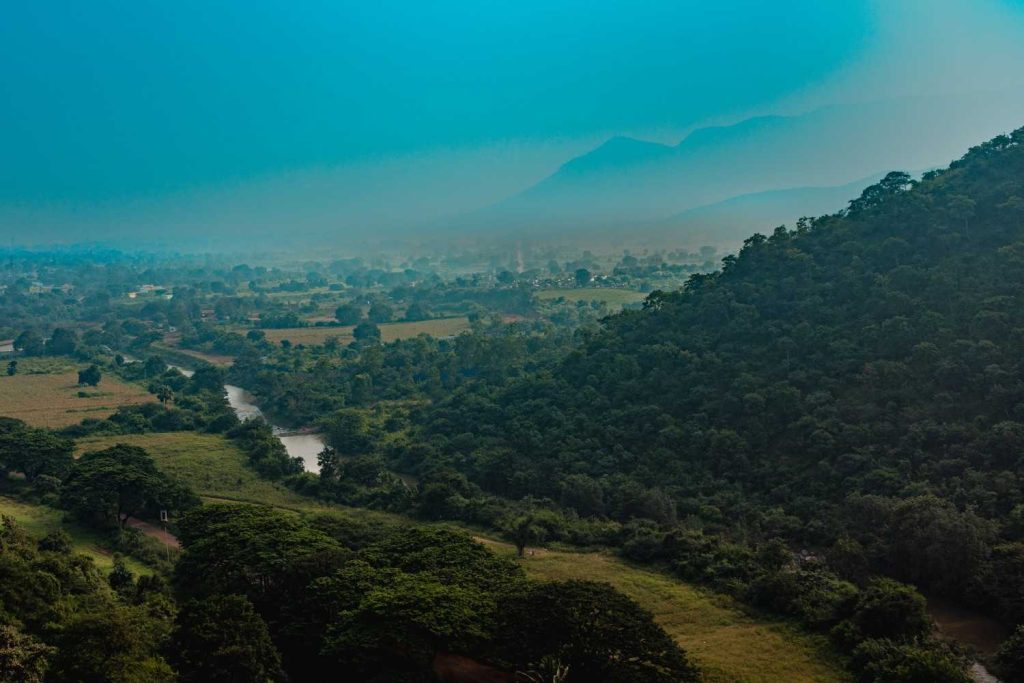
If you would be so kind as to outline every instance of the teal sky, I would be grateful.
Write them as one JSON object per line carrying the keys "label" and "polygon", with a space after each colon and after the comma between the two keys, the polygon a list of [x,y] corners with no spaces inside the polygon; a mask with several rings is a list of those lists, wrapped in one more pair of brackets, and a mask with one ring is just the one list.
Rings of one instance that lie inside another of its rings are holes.
{"label": "teal sky", "polygon": [[[187,213],[189,206],[213,204],[219,191],[259,192],[277,181],[335,195],[375,196],[373,190],[408,191],[411,206],[438,213],[480,205],[541,178],[568,157],[609,135],[628,134],[669,139],[702,122],[864,96],[884,74],[886,59],[919,53],[967,15],[980,26],[1005,26],[1005,16],[1019,18],[1020,2],[896,2],[897,12],[880,3],[851,0],[819,1],[546,0],[417,2],[382,0],[372,2],[194,1],[33,0],[5,5],[0,23],[0,232],[16,231],[27,214],[59,229],[75,229],[75,214],[96,223],[133,207]],[[913,79],[876,88],[881,96],[901,95]],[[398,220],[385,210],[379,220]]]}

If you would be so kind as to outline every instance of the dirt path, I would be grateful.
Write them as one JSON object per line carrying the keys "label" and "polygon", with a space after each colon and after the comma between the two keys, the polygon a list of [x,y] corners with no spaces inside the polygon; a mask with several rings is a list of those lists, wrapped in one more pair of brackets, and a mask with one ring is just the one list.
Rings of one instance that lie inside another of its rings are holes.
{"label": "dirt path", "polygon": [[181,549],[181,544],[177,537],[163,529],[147,522],[133,518],[125,522],[128,526],[140,531],[146,535],[156,539],[165,545],[175,549]]}

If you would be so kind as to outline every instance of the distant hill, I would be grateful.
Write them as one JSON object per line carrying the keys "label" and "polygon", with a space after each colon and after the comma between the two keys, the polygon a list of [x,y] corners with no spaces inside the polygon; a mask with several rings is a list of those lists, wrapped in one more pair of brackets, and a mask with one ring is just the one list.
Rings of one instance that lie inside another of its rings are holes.
{"label": "distant hill", "polygon": [[899,99],[872,103],[829,106],[800,115],[755,117],[732,125],[697,129],[674,146],[615,136],[592,151],[563,163],[559,170],[528,189],[497,204],[447,221],[448,227],[462,232],[511,231],[524,235],[609,228],[627,230],[644,223],[663,220],[686,211],[742,195],[803,187],[841,186],[884,170],[932,167],[979,140],[1013,128],[1024,116],[1024,94],[1010,93],[965,96]]}
{"label": "distant hill", "polygon": [[649,232],[663,233],[682,243],[739,243],[754,232],[767,232],[779,225],[793,226],[799,217],[827,215],[845,208],[848,202],[859,195],[864,188],[880,180],[885,174],[880,173],[843,185],[824,187],[803,187],[746,194],[683,211],[650,227]]}

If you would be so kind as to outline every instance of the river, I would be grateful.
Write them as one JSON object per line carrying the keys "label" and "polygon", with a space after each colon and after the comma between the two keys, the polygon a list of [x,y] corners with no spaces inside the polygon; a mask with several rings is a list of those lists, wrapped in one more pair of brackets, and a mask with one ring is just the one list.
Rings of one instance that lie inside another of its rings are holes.
{"label": "river", "polygon": [[[275,425],[271,424],[272,429],[284,446],[291,457],[296,457],[301,459],[307,471],[319,472],[318,455],[324,449],[325,445],[322,435],[313,433],[294,433]],[[261,410],[254,402],[252,395],[243,388],[232,385],[225,385],[228,402],[240,420],[259,417],[263,417]]]}
{"label": "river", "polygon": [[[306,470],[312,472],[319,473],[318,456],[326,445],[321,435],[313,433],[294,433],[275,425],[271,424],[272,429],[284,446],[290,456],[300,458]],[[240,420],[265,416],[256,404],[251,394],[241,387],[230,385],[224,385],[229,404]],[[177,370],[187,377],[191,377],[195,372],[179,366],[169,365],[169,367]]]}
{"label": "river", "polygon": [[[998,622],[974,610],[963,607],[945,599],[933,596],[928,598],[928,612],[936,624],[939,634],[944,637],[972,647],[982,659],[991,657],[1008,635],[1007,629]],[[980,662],[976,662],[969,671],[970,679],[976,683],[999,683],[999,679],[992,675]]]}

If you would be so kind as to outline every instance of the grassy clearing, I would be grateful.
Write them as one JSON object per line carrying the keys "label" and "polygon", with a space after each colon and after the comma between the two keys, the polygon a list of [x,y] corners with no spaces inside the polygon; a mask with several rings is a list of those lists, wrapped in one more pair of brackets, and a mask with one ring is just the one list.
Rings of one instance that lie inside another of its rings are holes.
{"label": "grassy clearing", "polygon": [[161,470],[188,484],[204,498],[230,500],[300,510],[313,509],[319,506],[317,502],[258,476],[255,472],[246,466],[246,455],[222,435],[199,434],[192,432],[172,432],[130,435],[91,437],[79,439],[76,444],[76,455],[91,451],[101,450],[120,443],[138,446],[146,450],[154,459]]}
{"label": "grassy clearing", "polygon": [[[404,322],[386,323],[379,325],[382,339],[385,343],[426,334],[436,337],[454,336],[471,328],[467,317],[460,316],[413,322]],[[276,343],[286,339],[293,344],[320,345],[329,337],[336,337],[341,345],[345,345],[353,340],[352,334],[353,326],[343,327],[315,327],[272,329],[264,330],[267,340]]]}
{"label": "grassy clearing", "polygon": [[611,307],[620,307],[644,300],[647,294],[633,290],[609,288],[578,288],[576,289],[556,289],[544,290],[536,293],[536,298],[542,301],[555,300],[560,298],[571,303],[580,301],[589,302],[596,301],[604,303]]}
{"label": "grassy clearing", "polygon": [[[74,551],[91,557],[98,568],[107,573],[113,568],[113,554],[102,535],[75,524],[63,521],[63,513],[51,507],[31,504],[0,495],[0,514],[10,516],[32,536],[36,538],[41,538],[61,527],[70,534],[73,540]],[[125,564],[136,574],[152,574],[153,570],[129,556],[124,556]]]}
{"label": "grassy clearing", "polygon": [[[15,376],[0,375],[0,415],[20,419],[33,426],[57,428],[77,423],[87,417],[106,418],[120,406],[155,401],[154,397],[140,386],[126,383],[109,373],[105,373],[98,387],[80,387],[77,383],[77,372],[84,364],[61,358],[19,359],[18,372]],[[87,395],[81,398],[78,392],[82,392]]]}
{"label": "grassy clearing", "polygon": [[[659,572],[634,566],[610,554],[593,552],[579,553],[541,549],[519,561],[529,576],[544,580],[586,579],[608,582],[653,613],[656,620],[700,664],[707,682],[766,683],[784,681],[788,683],[842,681],[850,680],[837,665],[832,664],[825,640],[802,633],[787,623],[756,618],[744,613],[732,600],[675,580]],[[480,539],[497,553],[514,554],[513,546],[487,539]]]}
{"label": "grassy clearing", "polygon": [[159,353],[166,351],[176,354],[182,354],[205,362],[218,367],[227,367],[234,363],[234,356],[212,354],[194,350],[174,347],[175,348],[154,344],[152,345],[154,352]]}

